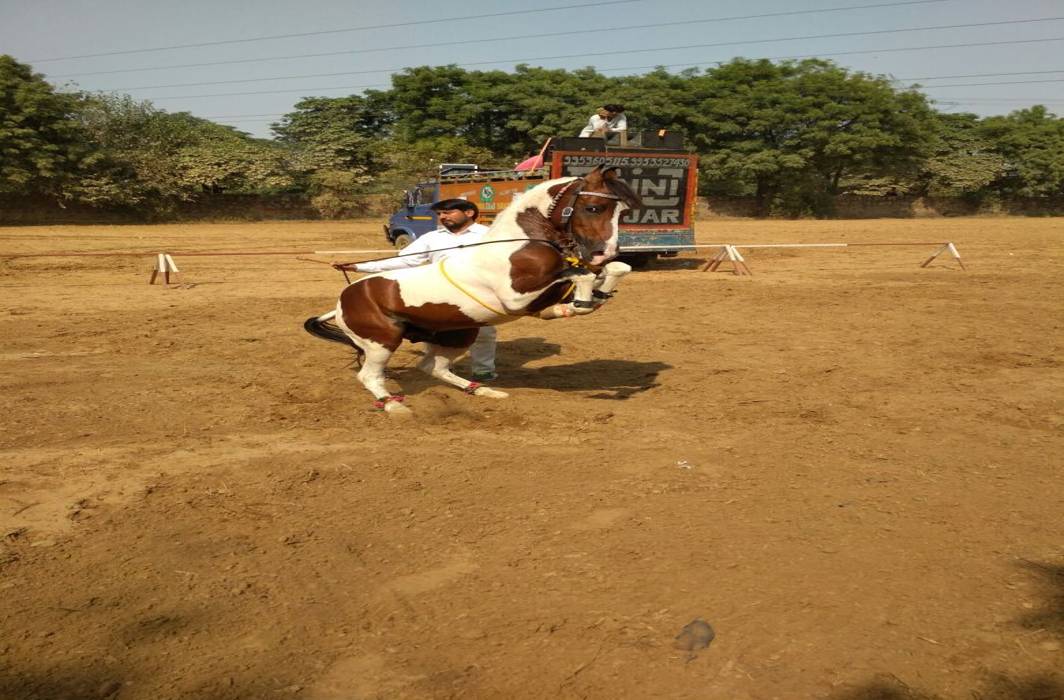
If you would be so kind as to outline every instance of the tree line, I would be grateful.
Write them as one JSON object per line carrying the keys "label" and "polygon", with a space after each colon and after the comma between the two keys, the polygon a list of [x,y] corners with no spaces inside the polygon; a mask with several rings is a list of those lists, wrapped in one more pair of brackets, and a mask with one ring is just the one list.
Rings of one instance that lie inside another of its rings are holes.
{"label": "tree line", "polygon": [[185,202],[202,201],[221,194],[292,195],[308,198],[324,216],[345,216],[359,194],[396,192],[448,161],[473,162],[505,168],[535,152],[548,137],[577,134],[591,112],[603,102],[624,103],[630,129],[667,129],[685,134],[687,148],[700,155],[700,194],[755,198],[761,214],[829,216],[839,194],[945,196],[974,200],[1064,196],[1064,120],[1039,105],[995,117],[937,111],[917,86],[900,87],[886,77],[852,71],[825,60],[773,61],[738,59],[716,67],[673,73],[660,69],[636,76],[607,77],[590,68],[572,70],[519,66],[513,71],[468,71],[456,66],[410,68],[392,76],[392,88],[339,98],[307,97],[271,126],[275,138],[265,140],[184,112],[171,113],[128,96],[57,89],[25,63],[0,55],[0,198],[10,200],[28,195],[107,209],[130,209],[161,217]]}

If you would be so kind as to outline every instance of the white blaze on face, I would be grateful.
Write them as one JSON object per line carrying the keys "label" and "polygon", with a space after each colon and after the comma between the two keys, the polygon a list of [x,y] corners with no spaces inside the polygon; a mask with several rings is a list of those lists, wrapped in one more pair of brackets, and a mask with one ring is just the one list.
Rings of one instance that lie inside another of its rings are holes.
{"label": "white blaze on face", "polygon": [[594,265],[599,265],[616,257],[618,253],[619,225],[619,220],[621,215],[628,207],[623,202],[619,202],[616,208],[611,222],[612,232],[611,236],[605,243],[605,248],[602,254],[593,256],[590,262]]}

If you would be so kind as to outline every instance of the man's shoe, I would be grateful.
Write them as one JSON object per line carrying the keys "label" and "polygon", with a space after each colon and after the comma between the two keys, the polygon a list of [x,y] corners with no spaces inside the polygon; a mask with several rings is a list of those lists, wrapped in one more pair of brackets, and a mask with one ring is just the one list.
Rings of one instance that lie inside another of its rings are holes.
{"label": "man's shoe", "polygon": [[472,380],[482,383],[493,381],[498,377],[497,373],[493,372],[474,372],[472,375]]}

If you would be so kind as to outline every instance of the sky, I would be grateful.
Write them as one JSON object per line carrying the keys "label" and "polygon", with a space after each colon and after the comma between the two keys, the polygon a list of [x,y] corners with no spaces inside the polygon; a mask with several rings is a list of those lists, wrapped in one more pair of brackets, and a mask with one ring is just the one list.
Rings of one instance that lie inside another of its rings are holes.
{"label": "sky", "polygon": [[[388,89],[390,74],[409,66],[457,64],[471,70],[509,70],[517,64],[570,69],[592,67],[609,76],[637,75],[662,65],[671,71],[706,67],[738,57],[779,59],[817,56],[849,69],[889,77],[905,87],[918,82],[940,111],[996,115],[1042,103],[1058,116],[1064,114],[1064,0],[745,0],[741,1],[651,0],[556,0],[459,3],[418,0],[303,0],[298,3],[269,0],[0,0],[0,51],[26,63],[58,87],[127,94],[171,112],[186,111],[264,138],[271,136],[269,127],[304,97],[357,95],[367,88]],[[654,128],[653,115],[632,115],[646,128]]]}

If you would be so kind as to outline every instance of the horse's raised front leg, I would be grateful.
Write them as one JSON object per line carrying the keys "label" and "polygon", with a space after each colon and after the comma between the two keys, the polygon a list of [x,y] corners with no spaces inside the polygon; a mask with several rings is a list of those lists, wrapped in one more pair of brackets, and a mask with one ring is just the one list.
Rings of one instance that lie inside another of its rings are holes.
{"label": "horse's raised front leg", "polygon": [[[467,380],[453,373],[450,369],[455,359],[465,352],[466,347],[457,347],[434,344],[429,343],[427,347],[426,356],[417,364],[420,370],[440,380],[458,388],[472,395],[493,398],[507,398],[509,394],[482,385],[477,382]],[[476,329],[472,329],[474,333],[471,338],[475,337]]]}
{"label": "horse's raised front leg", "polygon": [[571,281],[574,285],[573,301],[570,303],[576,315],[581,315],[593,312],[596,308],[593,298],[594,283],[596,278],[595,274],[589,271],[582,271],[571,276]]}
{"label": "horse's raised front leg", "polygon": [[605,265],[602,271],[595,279],[593,292],[594,302],[597,307],[602,305],[612,297],[621,279],[632,271],[631,265],[617,261],[613,261]]}
{"label": "horse's raised front leg", "polygon": [[574,286],[572,302],[556,304],[541,311],[537,315],[540,319],[548,320],[592,313],[597,307],[593,299],[593,293],[596,276],[590,271],[573,269],[565,276]]}
{"label": "horse's raised front leg", "polygon": [[584,272],[571,276],[574,287],[574,297],[572,302],[551,306],[539,313],[539,318],[548,320],[592,313],[605,303],[613,294],[623,277],[631,272],[631,266],[615,261],[607,264],[597,276],[592,273]]}

